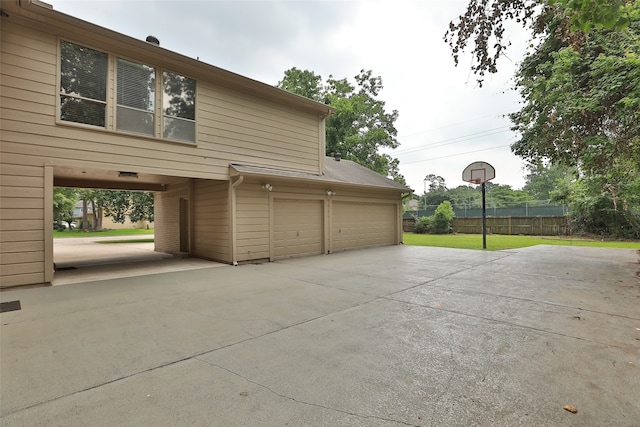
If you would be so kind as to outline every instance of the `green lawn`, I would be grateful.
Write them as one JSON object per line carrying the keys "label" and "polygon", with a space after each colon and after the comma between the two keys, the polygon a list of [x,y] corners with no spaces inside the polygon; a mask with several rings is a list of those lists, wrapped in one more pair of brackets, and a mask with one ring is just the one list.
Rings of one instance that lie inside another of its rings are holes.
{"label": "green lawn", "polygon": [[105,244],[120,244],[125,243],[123,244],[130,243],[150,243],[154,242],[154,238],[139,238],[135,239],[129,239],[107,240],[103,240],[97,241],[94,243]]}
{"label": "green lawn", "polygon": [[[604,241],[572,237],[542,236],[500,235],[487,235],[487,250],[499,250],[519,248],[538,245],[590,246],[595,247],[618,248],[640,249],[640,241]],[[482,234],[459,234],[437,235],[404,233],[404,244],[416,246],[428,246],[469,249],[482,249]]]}
{"label": "green lawn", "polygon": [[154,229],[127,229],[109,230],[94,232],[84,232],[81,230],[68,230],[63,231],[53,231],[53,238],[60,238],[87,237],[97,237],[118,236],[141,235],[154,235]]}

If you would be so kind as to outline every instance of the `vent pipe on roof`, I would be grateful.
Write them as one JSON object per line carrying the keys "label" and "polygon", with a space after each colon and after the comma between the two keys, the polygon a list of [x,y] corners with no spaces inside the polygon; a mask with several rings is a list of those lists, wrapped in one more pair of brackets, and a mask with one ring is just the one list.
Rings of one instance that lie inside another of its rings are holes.
{"label": "vent pipe on roof", "polygon": [[334,157],[335,161],[338,161],[338,163],[341,159],[341,153],[334,153]]}
{"label": "vent pipe on roof", "polygon": [[150,35],[146,37],[146,42],[153,44],[157,46],[160,46],[160,44],[159,40],[155,37],[151,35]]}

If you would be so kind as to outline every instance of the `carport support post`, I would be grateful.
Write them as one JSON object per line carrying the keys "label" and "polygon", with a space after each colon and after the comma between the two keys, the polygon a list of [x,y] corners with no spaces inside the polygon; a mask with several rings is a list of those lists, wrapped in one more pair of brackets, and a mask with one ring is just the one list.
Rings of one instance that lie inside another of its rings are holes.
{"label": "carport support post", "polygon": [[485,182],[483,182],[482,185],[482,221],[483,243],[483,249],[486,249],[486,198],[485,193],[486,195],[486,189]]}

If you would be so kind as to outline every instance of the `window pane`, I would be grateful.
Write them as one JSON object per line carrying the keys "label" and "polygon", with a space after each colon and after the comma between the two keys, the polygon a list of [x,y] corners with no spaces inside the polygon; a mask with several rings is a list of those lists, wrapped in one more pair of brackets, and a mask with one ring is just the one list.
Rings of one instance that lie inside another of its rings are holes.
{"label": "window pane", "polygon": [[149,66],[121,59],[118,59],[117,72],[117,104],[142,110],[150,111],[154,111],[155,99],[155,69]]}
{"label": "window pane", "polygon": [[195,120],[195,95],[196,84],[195,80],[170,72],[163,72],[163,85],[164,89],[163,106],[164,115],[174,117]]}
{"label": "window pane", "polygon": [[171,139],[191,142],[195,142],[195,121],[169,117],[164,116],[164,120],[163,137],[167,139]]}
{"label": "window pane", "polygon": [[117,130],[134,132],[152,136],[155,134],[154,123],[154,116],[153,112],[140,111],[140,110],[118,106],[117,109]]}
{"label": "window pane", "polygon": [[106,101],[107,61],[107,54],[68,42],[62,40],[61,45],[61,93],[101,101]]}
{"label": "window pane", "polygon": [[60,119],[66,121],[87,124],[96,126],[105,127],[105,110],[106,104],[62,95],[61,98],[61,104]]}

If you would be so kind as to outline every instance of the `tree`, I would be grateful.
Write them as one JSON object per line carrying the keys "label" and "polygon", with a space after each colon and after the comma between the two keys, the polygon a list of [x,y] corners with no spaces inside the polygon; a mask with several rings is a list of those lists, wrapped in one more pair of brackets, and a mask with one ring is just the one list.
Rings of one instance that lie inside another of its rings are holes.
{"label": "tree", "polygon": [[73,220],[73,211],[78,199],[74,189],[70,188],[55,187],[53,193],[53,217],[55,222],[67,222],[70,227]]}
{"label": "tree", "polygon": [[111,217],[115,223],[124,223],[127,217],[134,223],[143,220],[152,222],[154,219],[153,194],[145,192],[127,191],[101,190],[100,201],[103,207],[105,215]]}
{"label": "tree", "polygon": [[471,185],[461,185],[453,189],[448,189],[447,195],[453,206],[458,209],[471,208],[481,208],[481,194],[480,187],[475,188]]}
{"label": "tree", "polygon": [[324,102],[323,96],[322,77],[311,71],[305,70],[300,70],[295,67],[285,71],[283,80],[278,82],[277,87],[319,102]]}
{"label": "tree", "polygon": [[510,185],[506,185],[494,184],[489,182],[485,184],[488,196],[491,202],[492,207],[507,207],[521,205],[525,202],[533,200],[533,197],[527,193],[521,190],[513,190]]}
{"label": "tree", "polygon": [[[621,218],[630,218],[630,225],[636,222],[638,206],[635,179],[640,173],[640,69],[640,19],[633,20],[625,31],[592,30],[579,47],[557,36],[558,21],[553,19],[549,22],[545,40],[522,62],[515,80],[524,100],[524,106],[520,111],[510,115],[515,130],[520,133],[520,138],[512,146],[512,151],[533,164],[547,160],[558,165],[575,168],[579,178],[584,180],[583,190],[591,191],[590,200],[600,200],[594,206],[602,207],[605,199],[599,198],[599,194],[608,193],[609,206],[614,212],[621,211]],[[608,227],[616,234],[620,226]],[[596,212],[584,208],[584,212]]]}
{"label": "tree", "polygon": [[568,39],[582,38],[590,29],[623,29],[640,14],[640,0],[594,0],[588,1],[566,0],[470,0],[465,13],[450,23],[443,39],[450,45],[455,65],[459,64],[459,55],[472,43],[471,53],[475,61],[471,68],[478,77],[478,82],[481,87],[486,73],[497,73],[497,61],[505,54],[510,43],[505,36],[507,22],[512,21],[524,27],[530,26],[533,36],[541,33],[551,15],[561,22],[562,36]]}
{"label": "tree", "polygon": [[426,190],[425,194],[421,196],[419,206],[426,209],[428,206],[435,207],[439,205],[446,200],[450,200],[448,194],[448,190],[446,186],[445,179],[434,174],[428,174],[424,179]]}
{"label": "tree", "polygon": [[443,177],[432,174],[428,174],[424,179],[425,182],[429,184],[428,188],[428,192],[433,192],[441,190],[447,191],[445,180]]}
{"label": "tree", "polygon": [[579,209],[594,220],[580,221],[588,230],[607,204],[615,223],[598,229],[619,230],[636,230],[629,233],[639,233],[640,204],[637,197],[636,177],[640,175],[640,98],[640,0],[598,0],[588,1],[566,0],[471,0],[464,16],[451,25],[445,37],[451,46],[455,61],[471,39],[475,42],[473,52],[477,61],[473,68],[481,83],[485,72],[496,72],[496,60],[504,53],[506,45],[503,41],[505,20],[512,19],[531,29],[532,35],[539,40],[519,66],[515,81],[524,101],[521,110],[510,115],[514,130],[520,133],[520,139],[512,145],[512,151],[534,165],[542,161],[575,169],[577,179],[564,195],[572,200],[571,209],[578,208],[577,200],[589,201]]}
{"label": "tree", "polygon": [[332,155],[339,152],[345,159],[351,160],[404,184],[404,178],[399,172],[399,161],[387,154],[380,154],[379,148],[395,148],[399,146],[395,124],[399,112],[395,110],[389,113],[385,110],[385,102],[377,98],[383,88],[381,77],[373,75],[372,71],[361,70],[355,77],[356,85],[352,85],[347,79],[335,79],[331,75],[323,86],[321,76],[306,70],[302,71],[295,68],[285,71],[283,79],[276,86],[330,105],[336,108],[336,112],[327,118],[325,126],[326,130],[326,155]]}
{"label": "tree", "polygon": [[556,191],[563,179],[574,176],[574,170],[567,167],[554,164],[546,164],[541,160],[527,164],[527,171],[526,180],[523,191],[531,195],[534,200],[550,200],[554,191]]}

